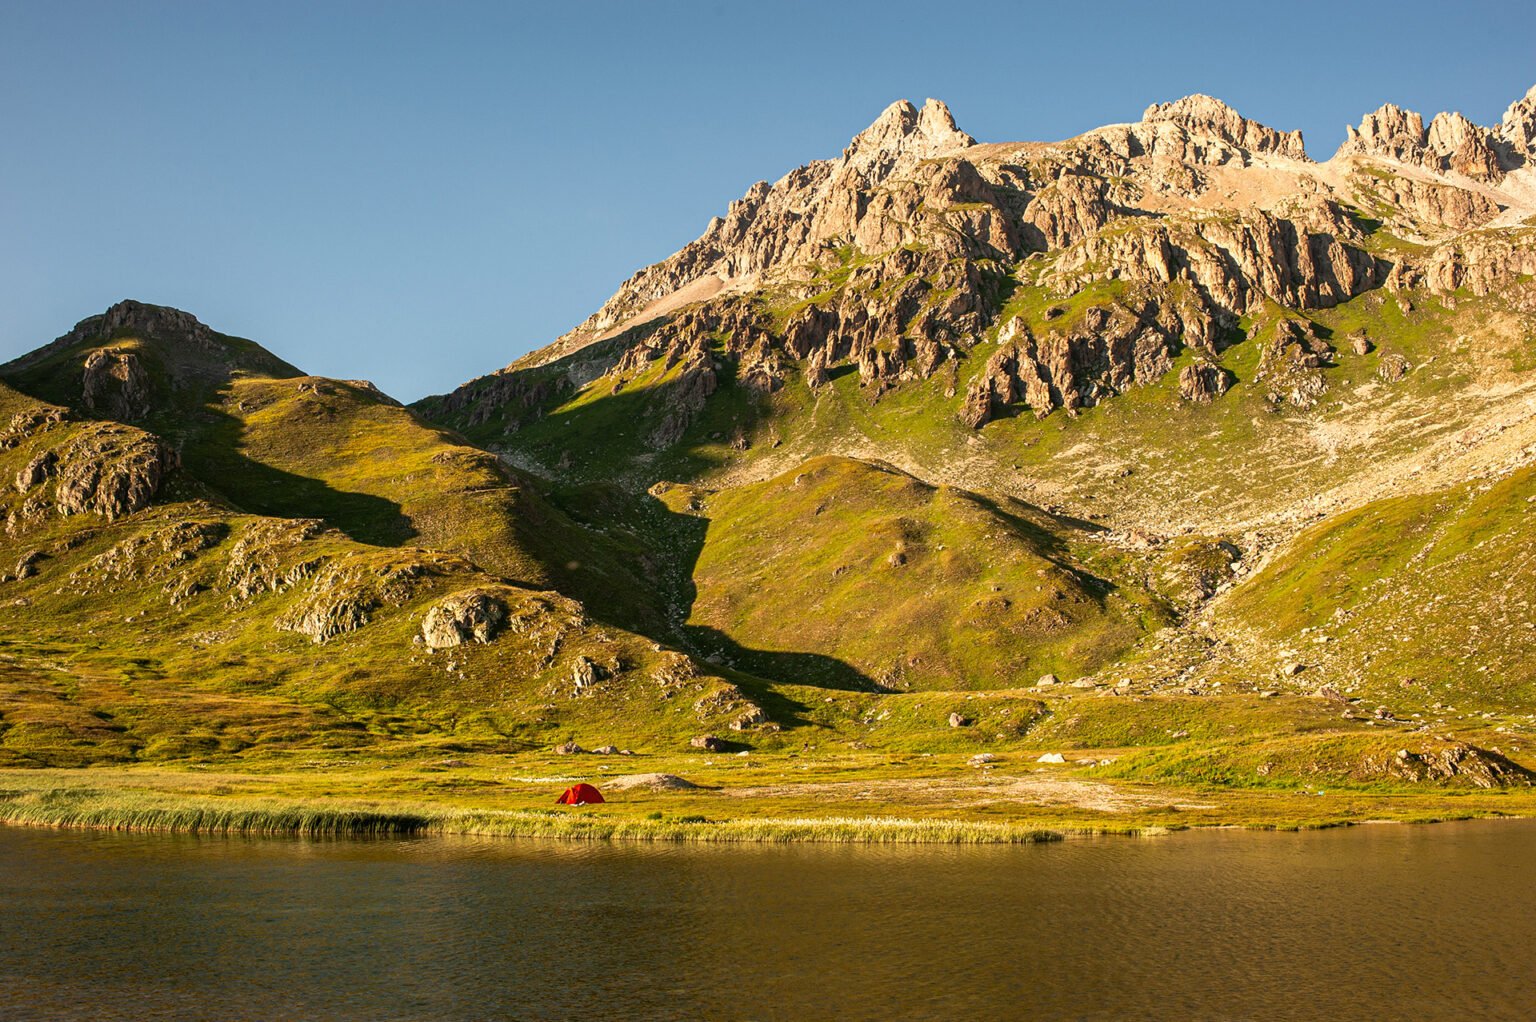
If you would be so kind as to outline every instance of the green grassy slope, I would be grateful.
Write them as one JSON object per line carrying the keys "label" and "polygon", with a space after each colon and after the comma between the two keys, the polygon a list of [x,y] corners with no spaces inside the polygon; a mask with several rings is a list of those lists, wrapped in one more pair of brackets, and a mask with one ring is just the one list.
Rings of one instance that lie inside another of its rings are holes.
{"label": "green grassy slope", "polygon": [[171,441],[179,452],[183,474],[241,510],[261,515],[320,518],[359,542],[385,546],[409,544],[463,555],[485,570],[532,586],[557,588],[584,601],[597,614],[623,627],[658,627],[657,599],[636,566],[637,550],[623,534],[583,528],[546,500],[530,479],[514,472],[492,455],[421,419],[367,384],[305,376],[250,342],[213,333],[213,342],[198,343],[184,336],[131,336],[121,332],[115,337],[92,336],[0,373],[17,391],[81,411],[81,367],[91,352],[105,347],[135,354],[151,382],[148,413],[137,422]]}
{"label": "green grassy slope", "polygon": [[1472,482],[1437,492],[1380,500],[1321,522],[1305,532],[1219,607],[1218,620],[1254,630],[1276,643],[1293,645],[1321,678],[1357,687],[1397,706],[1426,710],[1439,703],[1476,710],[1536,707],[1536,673],[1532,666],[1536,619],[1530,600],[1536,591],[1536,536],[1528,524],[1536,495],[1536,469],[1523,468],[1504,478]]}
{"label": "green grassy slope", "polygon": [[1070,542],[1076,528],[1022,504],[929,485],[889,467],[826,456],[763,483],[731,489],[707,498],[700,513],[710,520],[693,573],[697,594],[689,620],[707,649],[712,633],[736,647],[739,665],[786,680],[837,680],[838,672],[829,665],[783,658],[771,673],[762,654],[807,653],[833,659],[882,686],[905,689],[1006,688],[1030,684],[1047,672],[1071,678],[1101,666],[1171,616],[1146,595],[1122,591],[1078,560]]}

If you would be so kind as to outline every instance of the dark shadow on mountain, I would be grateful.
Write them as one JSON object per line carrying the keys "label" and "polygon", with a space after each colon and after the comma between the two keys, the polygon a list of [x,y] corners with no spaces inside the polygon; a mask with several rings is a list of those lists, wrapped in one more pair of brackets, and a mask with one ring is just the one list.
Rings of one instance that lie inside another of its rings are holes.
{"label": "dark shadow on mountain", "polygon": [[[694,576],[710,522],[700,515],[673,511],[658,497],[645,494],[646,515],[653,548],[660,558],[653,577],[668,602],[669,640],[699,659],[748,674],[772,683],[799,684],[854,691],[883,691],[879,685],[847,662],[815,652],[777,652],[748,649],[716,628],[687,623],[698,595]],[[785,699],[780,706],[763,705],[777,722],[785,723],[786,717],[802,712],[804,707]]]}
{"label": "dark shadow on mountain", "polygon": [[238,418],[207,406],[193,413],[194,424],[182,446],[182,469],[245,511],[256,514],[290,518],[320,518],[355,541],[374,546],[400,546],[414,539],[418,533],[397,502],[371,494],[340,490],[323,481],[282,470],[247,457],[239,452],[245,424]]}
{"label": "dark shadow on mountain", "polygon": [[[69,407],[74,418],[104,420],[83,407],[81,373],[86,351],[131,337],[143,343],[136,351],[145,368],[150,386],[147,417],[123,421],[161,436],[180,452],[182,474],[206,486],[245,512],[289,518],[320,518],[358,542],[380,546],[400,545],[416,537],[416,531],[397,503],[373,495],[339,490],[323,481],[271,467],[240,453],[245,423],[217,408],[237,371],[271,372],[275,379],[300,372],[252,342],[196,327],[197,336],[162,335],[149,330],[120,330],[112,334],[70,335],[7,365],[4,381],[24,395]],[[146,314],[185,315],[148,306]]]}
{"label": "dark shadow on mountain", "polygon": [[849,691],[884,692],[885,688],[846,662],[833,657],[815,653],[754,650],[741,645],[723,632],[709,626],[689,625],[685,629],[687,643],[701,658],[783,684],[794,684]]}

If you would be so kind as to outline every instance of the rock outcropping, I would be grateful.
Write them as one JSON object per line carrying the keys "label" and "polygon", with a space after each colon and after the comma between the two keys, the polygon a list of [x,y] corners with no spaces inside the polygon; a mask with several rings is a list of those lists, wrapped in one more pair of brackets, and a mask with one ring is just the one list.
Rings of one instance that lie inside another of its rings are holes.
{"label": "rock outcropping", "polygon": [[150,409],[150,386],[148,374],[136,353],[114,349],[101,349],[91,353],[85,361],[82,382],[82,399],[87,409],[104,417],[122,420],[138,420],[148,416]]}
{"label": "rock outcropping", "polygon": [[[1101,128],[1061,143],[980,145],[959,129],[943,104],[893,103],[835,159],[807,164],[771,184],[760,182],[679,253],[637,273],[581,327],[539,354],[428,404],[428,412],[471,427],[499,420],[513,431],[586,386],[642,394],[645,442],[655,450],[679,444],[727,380],[766,400],[798,377],[815,392],[849,369],[871,399],[942,374],[959,420],[976,429],[1013,409],[1074,411],[1164,375],[1186,348],[1201,355],[1181,376],[1179,390],[1191,402],[1217,401],[1235,379],[1221,361],[1240,321],[1279,306],[1298,313],[1330,308],[1378,287],[1487,290],[1530,270],[1530,246],[1460,236],[1530,199],[1495,190],[1536,138],[1535,89],[1493,130],[1446,113],[1429,122],[1389,103],[1365,118],[1340,151],[1340,158],[1406,165],[1411,173],[1324,170],[1307,158],[1300,133],[1274,130],[1203,94],[1149,107],[1138,122]],[[1325,383],[1311,351],[1294,358],[1270,354],[1261,370],[1276,400],[1310,407]],[[1024,294],[1055,301],[1040,313],[1016,314]],[[1417,248],[1378,243],[1383,226],[1415,244]],[[1380,210],[1386,225],[1361,210]]]}
{"label": "rock outcropping", "polygon": [[493,640],[507,621],[508,609],[505,601],[492,591],[477,589],[452,594],[430,608],[422,622],[421,635],[428,648],[435,649],[451,648],[469,642],[487,643]]}
{"label": "rock outcropping", "polygon": [[1383,158],[1437,172],[1451,172],[1480,181],[1496,182],[1531,159],[1536,130],[1536,87],[1510,106],[1498,128],[1482,127],[1456,112],[1440,112],[1426,125],[1421,114],[1387,103],[1364,117],[1358,128],[1347,128],[1347,137],[1337,156],[1362,155]]}

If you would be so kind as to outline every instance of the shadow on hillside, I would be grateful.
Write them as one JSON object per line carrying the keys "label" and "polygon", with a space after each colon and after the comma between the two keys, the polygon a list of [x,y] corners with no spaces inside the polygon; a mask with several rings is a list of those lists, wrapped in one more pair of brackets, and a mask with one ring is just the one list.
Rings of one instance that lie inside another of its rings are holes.
{"label": "shadow on hillside", "polygon": [[182,453],[183,469],[245,511],[256,514],[292,518],[320,518],[355,541],[374,546],[399,546],[415,538],[418,532],[397,502],[371,494],[339,490],[322,480],[282,470],[248,457],[240,451],[246,427],[239,418],[216,409],[211,403],[193,413],[194,425],[186,430]]}
{"label": "shadow on hillside", "polygon": [[[745,646],[717,628],[687,623],[698,595],[693,575],[707,536],[709,521],[698,515],[671,511],[657,496],[645,496],[659,531],[659,547],[667,557],[656,578],[668,601],[674,639],[686,650],[700,658],[774,683],[797,684],[852,691],[882,691],[881,686],[853,666],[838,658],[812,652],[754,650]],[[788,700],[782,707],[764,706],[780,723],[786,723],[786,713],[804,709]]]}
{"label": "shadow on hillside", "polygon": [[685,628],[688,645],[706,659],[773,682],[852,691],[883,692],[884,688],[847,662],[823,654],[799,652],[781,652],[754,650],[741,645],[725,633],[711,627],[690,625]]}
{"label": "shadow on hillside", "polygon": [[[241,451],[245,423],[218,408],[238,370],[254,369],[283,378],[300,372],[251,342],[214,333],[216,348],[180,339],[139,333],[142,344],[136,351],[148,371],[152,385],[147,418],[123,422],[154,432],[179,449],[183,477],[190,477],[248,513],[291,518],[321,518],[356,541],[377,546],[399,545],[415,537],[416,531],[397,503],[370,494],[341,491],[320,480],[281,470],[247,457]],[[30,397],[67,406],[79,418],[102,420],[84,408],[79,380],[85,352],[117,339],[118,335],[81,338],[70,337],[8,364],[4,382]]]}

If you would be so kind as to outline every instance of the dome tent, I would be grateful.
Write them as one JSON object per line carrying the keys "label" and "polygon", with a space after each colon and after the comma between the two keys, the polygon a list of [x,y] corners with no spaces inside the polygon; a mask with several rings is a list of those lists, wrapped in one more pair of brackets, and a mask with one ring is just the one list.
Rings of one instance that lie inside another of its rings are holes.
{"label": "dome tent", "polygon": [[587,783],[578,783],[566,789],[557,801],[557,804],[570,805],[583,805],[604,803],[605,799],[597,788]]}

